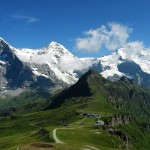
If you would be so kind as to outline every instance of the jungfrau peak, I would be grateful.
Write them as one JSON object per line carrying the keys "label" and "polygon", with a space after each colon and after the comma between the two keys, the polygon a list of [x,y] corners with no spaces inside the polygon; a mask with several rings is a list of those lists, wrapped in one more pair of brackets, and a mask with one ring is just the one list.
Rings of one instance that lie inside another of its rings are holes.
{"label": "jungfrau peak", "polygon": [[83,73],[90,69],[95,70],[102,74],[104,77],[114,81],[120,79],[123,75],[133,79],[137,83],[143,86],[150,87],[150,66],[150,54],[149,50],[141,48],[137,50],[136,46],[128,44],[128,45],[118,50],[110,55],[99,58],[79,58],[75,56],[68,50],[63,46],[58,43],[53,41],[47,46],[43,48],[37,49],[26,49],[28,48],[18,49],[11,46],[1,38],[0,39],[0,90],[1,94],[8,94],[13,91],[20,90],[22,91],[28,89],[40,88],[48,90],[54,90],[72,85],[78,80]]}

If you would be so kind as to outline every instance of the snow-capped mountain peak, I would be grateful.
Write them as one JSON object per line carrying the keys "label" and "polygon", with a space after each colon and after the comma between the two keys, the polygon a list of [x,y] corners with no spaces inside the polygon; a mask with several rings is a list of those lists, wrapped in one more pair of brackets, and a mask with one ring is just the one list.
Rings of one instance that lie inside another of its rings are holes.
{"label": "snow-capped mountain peak", "polygon": [[68,86],[75,83],[81,75],[90,69],[96,70],[98,72],[104,77],[114,81],[120,79],[123,75],[131,78],[141,85],[148,87],[150,87],[150,49],[143,49],[142,43],[138,43],[138,44],[134,42],[130,43],[114,52],[110,55],[99,58],[79,58],[75,56],[68,50],[62,45],[56,42],[52,41],[48,46],[38,49],[32,49],[26,48],[18,49],[13,47],[6,42],[0,37],[0,66],[1,72],[0,77],[1,81],[0,83],[0,87],[6,87],[4,88],[0,88],[0,92],[7,89],[12,89],[21,88],[23,89],[27,87],[33,87],[52,88]]}
{"label": "snow-capped mountain peak", "polygon": [[9,46],[9,45],[4,39],[0,37],[0,47],[4,47],[2,46],[7,45]]}
{"label": "snow-capped mountain peak", "polygon": [[119,49],[115,52],[110,55],[100,58],[103,70],[101,73],[105,78],[110,78],[111,80],[115,76],[121,77],[122,76],[126,76],[135,80],[137,80],[137,83],[142,84],[148,84],[144,82],[146,81],[145,77],[149,76],[150,72],[150,49],[144,49],[142,43],[136,42],[133,42],[129,43],[125,46]]}
{"label": "snow-capped mountain peak", "polygon": [[142,45],[140,46],[135,45],[135,43],[130,43],[132,44],[128,44],[126,47],[122,48],[119,49],[116,55],[118,55],[122,60],[123,62],[123,60],[125,61],[129,60],[127,61],[131,61],[139,65],[143,71],[150,74],[150,49],[146,48],[148,49],[145,48],[145,50]]}
{"label": "snow-capped mountain peak", "polygon": [[45,48],[50,52],[55,54],[57,55],[61,54],[60,55],[67,53],[70,55],[73,55],[68,51],[70,50],[68,50],[62,45],[56,42],[52,41],[48,46],[48,47]]}
{"label": "snow-capped mountain peak", "polygon": [[0,37],[0,41],[4,39]]}
{"label": "snow-capped mountain peak", "polygon": [[15,55],[19,58],[19,60],[25,63],[29,66],[31,66],[32,70],[33,73],[38,76],[44,76],[48,77],[49,76],[48,74],[40,73],[41,71],[38,69],[40,64],[40,66],[46,66],[52,70],[53,72],[57,77],[59,79],[68,84],[73,84],[78,79],[76,73],[74,73],[74,70],[81,70],[81,68],[85,68],[84,65],[84,64],[80,59],[76,57],[71,53],[65,47],[60,44],[56,42],[51,42],[48,46],[40,49],[15,49],[14,51]]}
{"label": "snow-capped mountain peak", "polygon": [[50,42],[51,43],[47,46],[50,48],[57,49],[61,49],[62,48],[63,50],[64,46],[54,41]]}

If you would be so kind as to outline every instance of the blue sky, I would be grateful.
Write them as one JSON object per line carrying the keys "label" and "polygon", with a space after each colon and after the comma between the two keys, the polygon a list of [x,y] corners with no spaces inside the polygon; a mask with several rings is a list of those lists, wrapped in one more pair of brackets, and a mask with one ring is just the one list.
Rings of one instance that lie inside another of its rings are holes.
{"label": "blue sky", "polygon": [[[8,42],[13,46],[19,48],[40,48],[48,45],[51,41],[55,41],[63,45],[71,51],[74,55],[81,57],[100,57],[108,54],[114,51],[115,49],[120,47],[128,42],[135,41],[142,41],[146,47],[150,47],[150,0],[0,0],[0,37],[4,38]],[[120,31],[120,35],[116,34]]]}

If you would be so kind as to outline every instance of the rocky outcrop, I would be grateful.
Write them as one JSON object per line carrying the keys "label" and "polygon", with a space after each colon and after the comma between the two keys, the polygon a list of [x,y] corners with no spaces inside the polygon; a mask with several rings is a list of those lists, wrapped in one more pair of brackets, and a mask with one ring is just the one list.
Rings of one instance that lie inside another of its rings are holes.
{"label": "rocky outcrop", "polygon": [[132,144],[131,143],[131,138],[128,136],[130,135],[128,135],[124,132],[116,129],[114,128],[108,128],[107,131],[109,134],[116,136],[123,140],[123,146],[122,144],[121,148],[129,149],[129,146],[130,148]]}
{"label": "rocky outcrop", "polygon": [[123,124],[127,124],[131,122],[132,117],[131,115],[117,114],[107,120],[105,122],[106,126],[104,128],[109,134],[117,136],[121,139],[123,140],[123,144],[121,148],[124,148],[129,149],[129,148],[131,145],[131,139],[129,135],[122,131],[117,129],[116,126],[119,125]]}
{"label": "rocky outcrop", "polygon": [[116,115],[115,115],[111,118],[106,121],[106,124],[113,127],[120,124],[127,124],[131,122],[131,115],[126,115],[118,114]]}

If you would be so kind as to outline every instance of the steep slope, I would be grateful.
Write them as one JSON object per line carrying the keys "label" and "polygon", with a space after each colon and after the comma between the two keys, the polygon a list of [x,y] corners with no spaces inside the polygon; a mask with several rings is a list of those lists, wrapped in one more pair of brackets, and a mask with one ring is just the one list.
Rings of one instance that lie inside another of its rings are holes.
{"label": "steep slope", "polygon": [[51,105],[50,104],[50,108],[56,108],[62,106],[60,105],[64,103],[66,99],[69,99],[73,97],[79,97],[90,96],[92,94],[90,90],[89,83],[88,85],[87,78],[90,73],[91,75],[91,71],[88,72],[82,76],[82,78],[78,80],[78,82],[69,88],[65,90],[61,93],[57,95],[57,96],[53,98],[53,101]]}
{"label": "steep slope", "polygon": [[[0,43],[0,66],[1,72],[0,76],[1,80],[0,84],[1,84],[0,89],[2,94],[8,94],[11,92],[8,92],[6,91],[15,90],[19,88],[22,89],[21,91],[27,88],[38,88],[36,87],[47,89],[47,88],[56,87],[61,87],[67,85],[66,83],[65,83],[57,77],[53,71],[46,65],[44,64],[39,66],[37,65],[41,71],[41,74],[40,76],[37,72],[37,71],[30,66],[30,63],[27,63],[21,60],[16,54],[19,50],[16,49],[12,47],[7,43],[3,40],[1,38]],[[42,74],[42,72],[47,72],[49,73],[49,77],[44,74]],[[14,92],[15,94],[16,92],[16,91]],[[12,95],[13,93],[13,92],[11,93]]]}
{"label": "steep slope", "polygon": [[[23,64],[13,52],[11,48],[4,40],[0,39],[0,54],[1,64],[0,62],[1,68],[0,66],[1,70],[1,90],[2,90],[6,88],[6,89],[10,87],[10,88],[14,88],[18,86],[21,86],[22,82],[22,77],[24,77],[26,81],[27,80],[33,80],[27,77],[31,73],[28,68],[24,68],[24,66]],[[27,72],[26,73],[26,74],[23,73]]]}
{"label": "steep slope", "polygon": [[68,73],[72,74],[76,67],[72,68],[73,67],[72,63],[75,63],[82,64],[82,63],[79,59],[74,56],[66,49],[61,45],[55,42],[51,42],[48,46],[41,49],[34,49],[36,50],[28,49],[23,49],[19,50],[17,49],[16,48],[15,53],[20,60],[28,64],[31,68],[34,74],[35,74],[38,76],[43,76],[48,77],[50,76],[49,71],[49,70],[44,72],[40,67],[45,65],[46,66],[52,70],[57,78],[68,84],[72,84],[73,83],[78,79],[74,77],[71,78]]}
{"label": "steep slope", "polygon": [[49,105],[53,108],[57,108],[58,107],[62,104],[68,99],[81,97],[90,97],[95,95],[100,96],[104,96],[108,101],[110,103],[114,104],[114,107],[119,110],[120,109],[131,109],[136,109],[135,104],[143,113],[144,108],[146,108],[150,107],[150,91],[147,89],[141,87],[133,83],[133,80],[129,79],[126,77],[122,77],[119,81],[115,82],[110,81],[104,78],[98,73],[94,71],[90,70],[82,76],[78,81],[78,82],[62,92],[53,98],[53,103]]}

